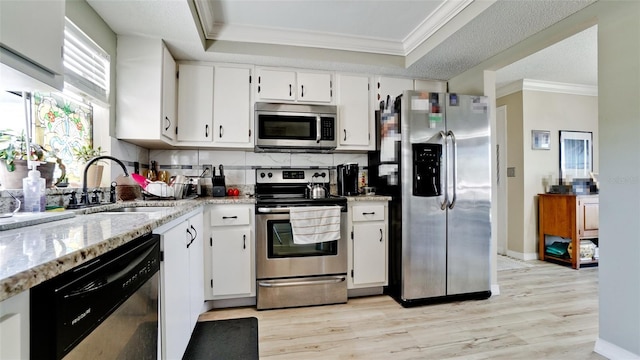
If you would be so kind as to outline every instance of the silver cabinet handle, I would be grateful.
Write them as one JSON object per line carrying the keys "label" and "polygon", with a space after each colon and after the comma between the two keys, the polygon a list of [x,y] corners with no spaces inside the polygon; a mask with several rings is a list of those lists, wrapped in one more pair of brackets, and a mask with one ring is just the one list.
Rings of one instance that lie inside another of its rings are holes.
{"label": "silver cabinet handle", "polygon": [[452,164],[453,168],[453,177],[452,181],[453,187],[453,196],[451,201],[449,205],[449,209],[453,209],[455,205],[457,197],[457,146],[456,139],[454,134],[451,130],[446,134],[452,139],[452,146],[453,152],[452,156],[453,160]]}

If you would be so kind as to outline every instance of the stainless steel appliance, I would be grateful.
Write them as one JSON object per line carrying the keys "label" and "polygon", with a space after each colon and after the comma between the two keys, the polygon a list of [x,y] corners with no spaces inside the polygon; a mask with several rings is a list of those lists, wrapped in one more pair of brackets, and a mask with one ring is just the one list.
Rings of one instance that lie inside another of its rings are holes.
{"label": "stainless steel appliance", "polygon": [[376,187],[377,193],[391,195],[393,199],[390,205],[390,284],[387,290],[404,306],[416,305],[430,302],[468,298],[486,298],[490,296],[490,198],[491,192],[490,169],[490,132],[488,116],[488,101],[485,97],[405,91],[393,106],[382,106],[383,110],[377,117],[382,121],[379,125],[380,145],[386,148],[369,154],[369,168],[370,184]]}
{"label": "stainless steel appliance", "polygon": [[[308,185],[312,182],[319,183],[329,189],[329,169],[280,169],[271,168],[256,170],[256,252],[257,306],[258,310],[313,305],[343,303],[347,301],[346,275],[347,271],[347,213],[346,198],[330,195],[316,199],[310,198]],[[336,240],[306,244],[298,244],[294,242],[289,213],[293,207],[317,207],[340,206],[340,238]]]}
{"label": "stainless steel appliance", "polygon": [[287,104],[265,103],[256,103],[254,108],[255,114],[255,150],[260,151],[286,151],[290,152],[299,151],[329,151],[335,149],[337,142],[336,132],[337,128],[337,106],[321,105]]}
{"label": "stainless steel appliance", "polygon": [[359,170],[359,165],[356,163],[348,163],[346,164],[341,164],[337,166],[337,189],[338,195],[342,195],[351,196],[358,194]]}
{"label": "stainless steel appliance", "polygon": [[31,359],[158,359],[158,297],[160,254],[159,236],[150,234],[132,241],[43,283],[31,289],[30,296],[31,346],[30,353]]}

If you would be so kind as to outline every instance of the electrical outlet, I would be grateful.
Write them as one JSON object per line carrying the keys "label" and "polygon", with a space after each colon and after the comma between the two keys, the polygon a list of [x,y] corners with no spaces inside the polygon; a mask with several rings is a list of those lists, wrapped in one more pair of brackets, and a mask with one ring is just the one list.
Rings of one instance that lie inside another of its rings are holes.
{"label": "electrical outlet", "polygon": [[203,165],[203,169],[202,176],[205,177],[211,177],[212,175],[212,171],[213,165],[209,164],[205,164],[207,165]]}

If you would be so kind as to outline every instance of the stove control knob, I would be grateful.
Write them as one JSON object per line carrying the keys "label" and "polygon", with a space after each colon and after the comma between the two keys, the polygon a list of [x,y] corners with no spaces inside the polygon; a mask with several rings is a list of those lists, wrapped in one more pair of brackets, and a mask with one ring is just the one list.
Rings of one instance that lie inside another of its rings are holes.
{"label": "stove control knob", "polygon": [[274,175],[270,172],[266,175],[270,178],[274,177],[272,176]]}
{"label": "stove control knob", "polygon": [[261,172],[260,175],[261,178],[264,178],[265,177],[265,173],[263,172]]}

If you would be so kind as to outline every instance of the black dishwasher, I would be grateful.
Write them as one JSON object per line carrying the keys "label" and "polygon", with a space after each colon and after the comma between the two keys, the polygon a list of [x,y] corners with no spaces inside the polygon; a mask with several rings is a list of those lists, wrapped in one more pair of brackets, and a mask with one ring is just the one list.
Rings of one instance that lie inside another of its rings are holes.
{"label": "black dishwasher", "polygon": [[30,296],[30,355],[31,359],[157,359],[158,349],[158,296],[160,257],[159,235],[148,234],[121,246],[43,283],[31,289]]}

